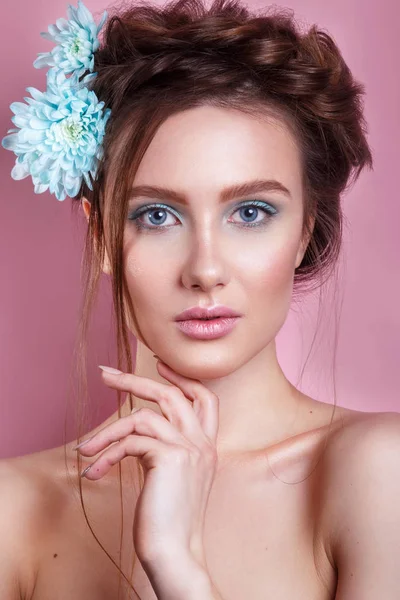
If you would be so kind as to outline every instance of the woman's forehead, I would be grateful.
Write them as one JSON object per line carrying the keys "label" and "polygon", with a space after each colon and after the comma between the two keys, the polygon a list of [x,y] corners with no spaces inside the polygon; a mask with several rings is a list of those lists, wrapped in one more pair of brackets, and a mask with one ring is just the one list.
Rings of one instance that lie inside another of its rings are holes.
{"label": "woman's forehead", "polygon": [[[196,197],[200,194],[212,195],[216,200],[222,193],[225,188],[256,181],[276,181],[275,191],[281,195],[297,195],[301,187],[301,175],[299,151],[293,138],[284,124],[266,120],[260,121],[237,111],[224,111],[210,107],[201,107],[175,115],[164,122],[156,133],[141,162],[133,183],[133,187],[152,186],[172,190],[185,198]],[[280,183],[281,191],[277,191]]]}

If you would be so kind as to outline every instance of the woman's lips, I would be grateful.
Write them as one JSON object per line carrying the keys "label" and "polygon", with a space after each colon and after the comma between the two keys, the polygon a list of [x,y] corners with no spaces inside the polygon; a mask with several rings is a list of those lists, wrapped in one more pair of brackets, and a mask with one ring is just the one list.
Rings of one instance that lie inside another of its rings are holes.
{"label": "woman's lips", "polygon": [[240,317],[218,317],[220,318],[209,319],[193,319],[180,321],[176,321],[177,325],[181,331],[190,337],[203,340],[214,339],[224,336],[232,330]]}

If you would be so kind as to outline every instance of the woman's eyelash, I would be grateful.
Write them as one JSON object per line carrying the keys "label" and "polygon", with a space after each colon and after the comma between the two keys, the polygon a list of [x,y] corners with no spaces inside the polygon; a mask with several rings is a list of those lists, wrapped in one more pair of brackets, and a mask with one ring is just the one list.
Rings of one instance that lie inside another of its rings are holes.
{"label": "woman's eyelash", "polygon": [[[168,226],[154,224],[150,225],[145,225],[139,221],[139,217],[153,210],[159,209],[163,211],[168,212],[179,218],[179,216],[172,208],[160,203],[154,203],[140,207],[131,214],[129,215],[128,220],[133,221],[138,229],[160,230],[172,227],[172,225],[166,225]],[[233,214],[243,208],[252,207],[254,206],[262,210],[268,217],[268,218],[253,223],[251,222],[235,223],[246,228],[265,225],[269,220],[272,217],[278,212],[273,206],[265,202],[257,200],[251,200],[241,204],[233,210],[231,214]]]}

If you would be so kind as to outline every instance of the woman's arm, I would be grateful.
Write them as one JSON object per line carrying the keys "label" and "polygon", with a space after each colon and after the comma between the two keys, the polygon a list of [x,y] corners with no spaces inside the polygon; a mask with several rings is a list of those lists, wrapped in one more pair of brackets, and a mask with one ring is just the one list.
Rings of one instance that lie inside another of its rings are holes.
{"label": "woman's arm", "polygon": [[386,600],[398,600],[400,596],[400,413],[372,413],[370,418],[357,423],[342,431],[329,450],[331,473],[329,479],[329,488],[326,498],[330,497],[330,515],[332,530],[336,532],[332,551],[338,570],[338,583],[335,600],[375,600],[380,597]]}
{"label": "woman's arm", "polygon": [[153,566],[147,565],[143,565],[147,575],[151,583],[158,600],[200,600],[224,600],[213,583],[205,567],[196,562],[190,554],[184,553],[173,553],[169,552],[164,559],[158,559]]}
{"label": "woman's arm", "polygon": [[159,403],[162,415],[150,409],[140,408],[112,423],[74,448],[85,456],[92,457],[99,455],[80,475],[97,481],[114,465],[127,456],[137,456],[145,470],[145,482],[135,506],[134,543],[136,553],[159,600],[199,599],[204,600],[222,600],[214,586],[208,573],[203,544],[204,519],[209,496],[218,463],[216,447],[219,413],[219,399],[198,380],[190,379],[173,371],[168,365],[158,360],[157,365],[159,372],[171,385],[101,366],[103,381],[110,387],[132,392],[140,398]]}

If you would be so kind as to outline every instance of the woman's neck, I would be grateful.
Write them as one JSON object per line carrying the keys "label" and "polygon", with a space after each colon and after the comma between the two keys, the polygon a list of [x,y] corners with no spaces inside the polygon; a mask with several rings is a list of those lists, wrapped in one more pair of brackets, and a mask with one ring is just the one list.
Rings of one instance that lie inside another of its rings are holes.
{"label": "woman's neck", "polygon": [[[304,396],[288,381],[277,361],[275,339],[271,344],[245,364],[228,375],[214,379],[201,379],[202,384],[219,397],[219,425],[217,451],[220,456],[247,452],[267,447],[290,436],[295,422],[300,413],[299,408]],[[169,383],[158,374],[154,353],[138,340],[135,372],[137,376],[146,377],[164,383]],[[147,406],[162,414],[156,403],[138,398],[134,402],[139,406]],[[124,407],[124,415],[129,413],[128,395]]]}

